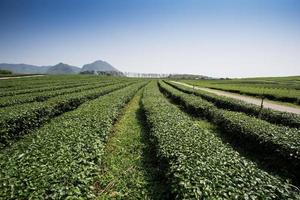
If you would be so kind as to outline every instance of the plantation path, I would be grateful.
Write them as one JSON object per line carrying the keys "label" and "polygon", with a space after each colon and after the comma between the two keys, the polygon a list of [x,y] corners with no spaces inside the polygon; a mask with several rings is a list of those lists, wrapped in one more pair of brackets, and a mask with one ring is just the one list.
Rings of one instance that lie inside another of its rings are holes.
{"label": "plantation path", "polygon": [[[260,106],[261,104],[261,99],[253,97],[247,96],[229,92],[227,92],[219,90],[207,88],[194,86],[195,89],[204,91],[212,93],[219,95],[228,97],[244,101],[248,103],[254,104]],[[275,101],[264,100],[264,105],[263,103],[264,108],[269,108],[275,110],[284,112],[288,112],[298,114],[300,114],[300,109],[284,105],[281,105],[274,102]],[[172,82],[183,85],[188,87],[193,88],[193,86],[185,83],[174,81],[170,81]]]}
{"label": "plantation path", "polygon": [[123,110],[123,114],[119,120],[116,123],[106,146],[103,159],[103,163],[100,167],[100,173],[98,195],[98,200],[107,199],[161,199],[160,195],[164,189],[161,187],[158,179],[159,175],[153,160],[154,158],[151,145],[146,140],[147,136],[142,117],[140,105],[139,106],[142,91],[139,91],[137,95],[133,98]]}
{"label": "plantation path", "polygon": [[37,77],[44,76],[46,75],[31,75],[27,76],[22,76],[8,77],[0,77],[0,80],[5,80],[9,79],[22,78],[33,77]]}

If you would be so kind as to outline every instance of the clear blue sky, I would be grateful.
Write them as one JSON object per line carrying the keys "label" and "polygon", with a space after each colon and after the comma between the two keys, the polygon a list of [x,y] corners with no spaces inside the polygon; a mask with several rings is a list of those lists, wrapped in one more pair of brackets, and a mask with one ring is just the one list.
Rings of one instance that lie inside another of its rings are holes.
{"label": "clear blue sky", "polygon": [[122,71],[168,73],[193,73],[214,76],[240,77],[259,76],[300,75],[300,0],[167,0],[14,0],[0,0],[0,62],[17,63],[24,63],[40,65],[51,65],[62,62],[78,66],[100,59],[108,61]]}

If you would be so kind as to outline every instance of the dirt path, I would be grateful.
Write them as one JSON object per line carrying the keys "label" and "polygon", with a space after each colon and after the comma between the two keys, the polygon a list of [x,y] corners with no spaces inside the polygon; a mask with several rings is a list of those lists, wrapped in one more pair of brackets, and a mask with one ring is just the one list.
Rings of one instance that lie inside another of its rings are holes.
{"label": "dirt path", "polygon": [[22,78],[33,77],[46,76],[44,75],[30,75],[28,76],[23,76],[9,77],[0,77],[0,80],[5,80],[9,79]]}
{"label": "dirt path", "polygon": [[[260,106],[261,104],[261,99],[253,97],[242,95],[237,94],[214,89],[205,88],[203,87],[199,87],[195,86],[194,88],[198,90],[201,90],[219,95],[228,97],[244,101],[248,103],[254,104]],[[300,115],[300,109],[288,106],[278,104],[273,101],[265,100],[264,103],[264,108],[268,108],[279,111],[288,112],[298,114]],[[172,81],[172,82],[183,85],[188,87],[193,88],[193,86],[188,84],[174,81]]]}

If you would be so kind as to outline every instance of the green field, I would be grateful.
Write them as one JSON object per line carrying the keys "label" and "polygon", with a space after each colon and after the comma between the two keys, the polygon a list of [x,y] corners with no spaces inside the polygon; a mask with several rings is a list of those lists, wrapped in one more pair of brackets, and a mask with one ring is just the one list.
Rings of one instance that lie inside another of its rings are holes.
{"label": "green field", "polygon": [[292,76],[290,77],[276,77],[254,78],[235,79],[227,80],[184,80],[183,82],[193,85],[198,86],[227,91],[242,94],[260,97],[264,96],[265,97],[271,100],[275,100],[277,101],[293,103],[293,104],[300,105],[300,76]]}
{"label": "green field", "polygon": [[[262,109],[258,106],[200,91],[195,91],[191,88],[174,83],[169,80],[132,78],[90,75],[61,75],[0,80],[0,199],[159,199],[300,199],[300,115],[266,109]],[[244,93],[250,95],[273,95],[275,100],[287,101],[299,104],[299,87],[300,77],[286,77],[284,78],[267,78],[224,80],[180,80],[190,84]]]}

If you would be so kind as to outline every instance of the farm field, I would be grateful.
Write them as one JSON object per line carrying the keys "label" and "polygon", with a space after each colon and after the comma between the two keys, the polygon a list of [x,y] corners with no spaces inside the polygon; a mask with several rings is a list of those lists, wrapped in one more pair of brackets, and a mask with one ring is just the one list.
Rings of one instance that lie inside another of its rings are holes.
{"label": "farm field", "polygon": [[[129,78],[121,77],[89,75],[54,75],[48,76],[0,80],[0,199],[159,199],[300,199],[300,115],[267,109],[230,98],[221,97],[207,92],[197,91],[166,79]],[[268,94],[267,98],[299,104],[299,77],[288,77],[284,78],[264,78],[216,81],[180,80],[182,82],[199,86],[239,92],[254,95]]]}
{"label": "farm field", "polygon": [[236,93],[259,97],[263,96],[268,99],[283,102],[291,103],[296,105],[300,105],[300,76],[292,76],[290,77],[277,77],[255,78],[234,79],[228,80],[183,80],[183,82],[193,85],[198,86],[227,91]]}

